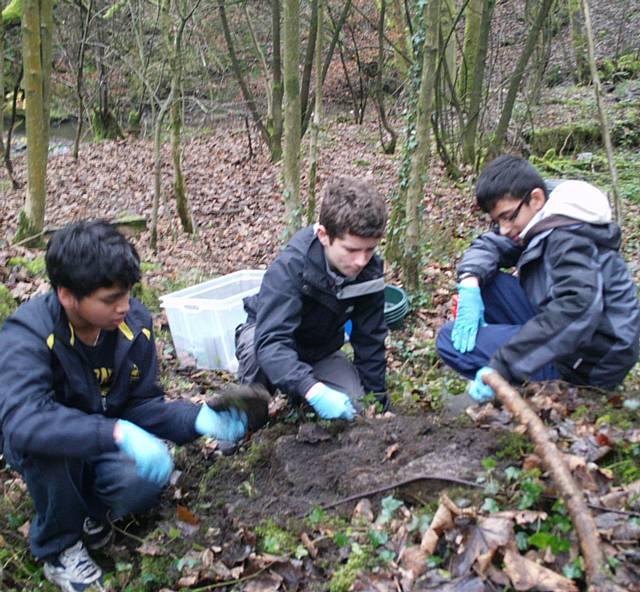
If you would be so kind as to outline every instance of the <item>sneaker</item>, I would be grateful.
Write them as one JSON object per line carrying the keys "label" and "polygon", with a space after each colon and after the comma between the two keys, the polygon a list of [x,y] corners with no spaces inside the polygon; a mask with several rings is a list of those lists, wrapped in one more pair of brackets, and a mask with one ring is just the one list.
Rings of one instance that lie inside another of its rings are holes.
{"label": "sneaker", "polygon": [[63,551],[55,559],[45,562],[44,572],[45,578],[57,585],[65,592],[104,591],[101,568],[92,560],[82,542],[78,541],[77,543]]}
{"label": "sneaker", "polygon": [[110,522],[99,522],[88,517],[84,519],[83,528],[83,540],[86,546],[90,550],[97,550],[105,547],[113,541],[114,532]]}
{"label": "sneaker", "polygon": [[234,455],[238,450],[240,445],[240,441],[236,442],[225,440],[218,440],[218,444],[217,448],[219,452],[220,452],[222,456],[229,456]]}

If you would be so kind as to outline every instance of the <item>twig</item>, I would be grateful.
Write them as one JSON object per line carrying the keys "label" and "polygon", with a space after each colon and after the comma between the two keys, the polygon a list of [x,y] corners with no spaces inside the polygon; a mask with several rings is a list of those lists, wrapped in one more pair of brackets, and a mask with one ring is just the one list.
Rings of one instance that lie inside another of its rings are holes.
{"label": "twig", "polygon": [[473,488],[481,488],[484,486],[473,482],[451,477],[432,475],[417,475],[417,476],[385,485],[365,492],[361,492],[334,502],[320,506],[322,510],[330,509],[346,503],[375,495],[395,488],[402,487],[415,482],[424,480],[435,481],[442,481]]}
{"label": "twig", "polygon": [[274,561],[265,566],[261,568],[255,572],[247,576],[232,580],[223,581],[197,588],[191,588],[189,592],[203,592],[223,587],[230,586],[254,579],[259,575],[271,567],[276,562]]}
{"label": "twig", "polygon": [[609,592],[620,589],[610,579],[605,555],[600,544],[600,535],[581,491],[577,486],[568,467],[554,443],[550,439],[545,425],[514,388],[495,371],[485,375],[483,379],[495,392],[497,397],[512,414],[517,421],[526,427],[529,436],[534,443],[536,452],[555,483],[572,519],[583,556],[588,585],[591,592]]}

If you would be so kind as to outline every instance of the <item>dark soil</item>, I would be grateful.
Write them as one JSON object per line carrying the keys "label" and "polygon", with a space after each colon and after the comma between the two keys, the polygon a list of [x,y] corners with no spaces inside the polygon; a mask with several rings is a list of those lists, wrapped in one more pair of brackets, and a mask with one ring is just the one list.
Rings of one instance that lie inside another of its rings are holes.
{"label": "dark soil", "polygon": [[[410,496],[426,499],[443,488],[455,485],[457,480],[473,481],[482,468],[480,461],[496,452],[496,436],[494,432],[476,428],[441,425],[438,416],[418,417],[386,414],[370,419],[360,418],[352,424],[344,422],[334,423],[327,427],[314,423],[303,423],[298,426],[280,424],[255,435],[249,450],[232,459],[222,458],[215,461],[220,463],[220,468],[207,475],[208,467],[200,465],[187,468],[184,479],[196,481],[193,485],[185,485],[184,489],[203,492],[198,502],[215,507],[224,502],[223,513],[237,524],[254,525],[271,517],[280,520],[303,517],[316,507],[333,504],[348,497],[380,489],[380,497],[392,493],[394,488],[381,489],[422,475],[428,479],[411,485]],[[338,505],[337,512],[350,512],[355,502]],[[251,476],[250,496],[243,489],[242,484]]]}

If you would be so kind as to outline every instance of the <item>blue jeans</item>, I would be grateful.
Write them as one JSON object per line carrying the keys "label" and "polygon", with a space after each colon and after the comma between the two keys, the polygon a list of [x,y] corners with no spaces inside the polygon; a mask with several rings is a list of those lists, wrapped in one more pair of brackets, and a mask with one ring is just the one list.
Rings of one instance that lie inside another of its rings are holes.
{"label": "blue jeans", "polygon": [[[436,348],[442,360],[453,369],[469,379],[473,379],[478,369],[489,364],[489,361],[496,351],[518,333],[523,325],[536,314],[517,278],[500,271],[491,283],[482,288],[482,296],[485,307],[485,319],[488,325],[479,328],[475,348],[471,352],[461,353],[453,347],[451,335],[454,322],[448,322],[439,331],[436,341]],[[530,378],[535,381],[550,380],[560,378],[559,374],[552,364],[547,364],[534,373]]]}
{"label": "blue jeans", "polygon": [[108,512],[113,520],[127,514],[144,511],[156,505],[163,488],[138,476],[135,465],[127,456],[120,452],[105,453],[88,460],[15,454],[5,446],[4,455],[7,463],[23,476],[34,504],[36,515],[29,532],[30,545],[34,556],[43,559],[54,556],[75,543],[81,538],[84,519],[90,517],[98,521],[105,521]]}

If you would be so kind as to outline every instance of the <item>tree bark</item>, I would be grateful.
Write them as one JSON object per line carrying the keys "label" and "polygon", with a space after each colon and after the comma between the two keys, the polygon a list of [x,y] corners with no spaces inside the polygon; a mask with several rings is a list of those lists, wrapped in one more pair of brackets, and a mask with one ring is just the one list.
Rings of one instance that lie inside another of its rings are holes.
{"label": "tree bark", "polygon": [[508,127],[514,107],[517,94],[524,72],[525,68],[534,49],[537,38],[540,32],[554,0],[542,0],[537,16],[531,27],[523,49],[519,57],[510,81],[506,99],[494,134],[494,138],[488,149],[487,159],[491,160],[500,154],[506,137]]}
{"label": "tree bark", "polygon": [[318,162],[318,142],[320,129],[322,125],[322,86],[321,75],[323,43],[323,35],[321,34],[324,18],[324,11],[323,0],[313,0],[317,7],[318,34],[316,35],[315,54],[315,96],[313,117],[311,125],[310,150],[309,161],[309,186],[307,208],[307,223],[311,224],[315,221],[316,199],[316,186]]}
{"label": "tree bark", "polygon": [[299,28],[300,8],[300,0],[285,0],[284,5],[284,93],[285,101],[284,124],[284,158],[283,167],[285,210],[285,216],[289,237],[299,228],[301,219],[300,184],[300,155],[301,121],[299,71],[300,51],[300,32]]}
{"label": "tree bark", "polygon": [[253,96],[244,79],[239,61],[235,50],[235,46],[233,40],[226,15],[225,0],[218,0],[218,8],[224,36],[232,66],[233,71],[245,101],[246,102],[255,124],[268,147],[271,151],[271,138],[262,120]]}
{"label": "tree bark", "polygon": [[[383,77],[383,73],[385,61],[384,56],[384,28],[386,12],[386,0],[380,0],[380,12],[378,26],[378,54],[376,84],[376,100],[378,109],[380,138],[384,154],[394,154],[397,142],[397,133],[387,120],[384,102]],[[385,142],[383,128],[389,136],[389,141]]]}
{"label": "tree bark", "polygon": [[26,99],[27,157],[27,193],[24,207],[20,212],[17,232],[14,241],[23,241],[30,236],[39,236],[44,226],[46,191],[46,172],[48,153],[48,123],[49,108],[47,102],[49,98],[49,86],[51,46],[52,18],[52,0],[25,0],[23,5],[22,24],[24,79]]}
{"label": "tree bark", "polygon": [[273,46],[272,51],[273,55],[272,62],[272,110],[270,120],[268,126],[271,139],[271,157],[274,162],[280,161],[282,157],[283,111],[283,97],[284,91],[282,77],[281,46],[281,19],[280,0],[272,0],[271,4],[272,8],[272,30]]}
{"label": "tree bark", "polygon": [[419,288],[420,254],[420,225],[419,206],[422,196],[431,155],[431,117],[433,109],[433,95],[439,43],[440,0],[432,0],[424,4],[424,21],[427,28],[424,43],[421,78],[417,108],[416,134],[415,136],[416,146],[411,158],[409,180],[406,195],[406,232],[403,249],[402,269],[404,285],[410,291],[415,291]]}
{"label": "tree bark", "polygon": [[617,223],[621,224],[623,217],[623,206],[619,191],[618,175],[615,162],[607,115],[602,94],[602,89],[597,69],[589,6],[588,0],[581,0],[585,23],[589,62],[598,109],[601,131],[605,146],[612,183],[613,203],[614,217]]}
{"label": "tree bark", "polygon": [[309,99],[311,78],[314,61],[314,57],[316,45],[316,39],[318,35],[322,35],[322,31],[318,24],[318,0],[311,0],[311,14],[307,44],[304,62],[300,94],[301,96],[301,121],[305,121],[306,112],[310,107]]}
{"label": "tree bark", "polygon": [[467,120],[463,130],[462,138],[463,144],[463,159],[465,163],[472,165],[475,169],[479,159],[476,150],[477,131],[482,101],[482,93],[484,81],[485,65],[487,56],[491,24],[495,0],[483,0],[475,52],[472,71],[467,73],[470,79],[470,85],[467,89],[470,94],[464,99],[467,106]]}
{"label": "tree bark", "polygon": [[581,6],[581,0],[569,0],[567,8],[570,22],[572,45],[576,62],[576,67],[574,73],[574,78],[577,84],[581,84],[588,83],[590,76],[587,42]]}
{"label": "tree bark", "polygon": [[462,57],[459,71],[458,84],[458,93],[460,100],[464,105],[468,105],[469,97],[475,76],[475,71],[476,57],[478,54],[482,16],[486,4],[486,0],[469,0],[467,6],[465,14],[465,24]]}
{"label": "tree bark", "polygon": [[82,133],[84,114],[83,80],[84,70],[85,51],[87,42],[89,23],[91,19],[93,7],[93,0],[89,0],[86,6],[82,1],[78,2],[79,18],[81,29],[81,38],[78,50],[77,63],[76,89],[77,103],[77,124],[73,147],[73,156],[74,160],[78,160],[79,150],[79,145]]}

